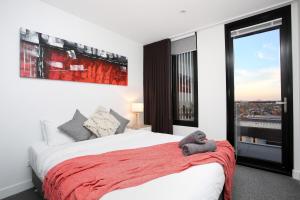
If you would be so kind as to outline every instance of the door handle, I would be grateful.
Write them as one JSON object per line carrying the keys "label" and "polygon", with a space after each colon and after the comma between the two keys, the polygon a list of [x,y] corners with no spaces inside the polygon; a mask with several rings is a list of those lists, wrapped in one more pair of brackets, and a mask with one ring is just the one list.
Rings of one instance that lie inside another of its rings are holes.
{"label": "door handle", "polygon": [[283,106],[284,113],[287,113],[287,97],[285,97],[284,96],[283,101],[276,102],[276,104],[280,105],[284,105]]}

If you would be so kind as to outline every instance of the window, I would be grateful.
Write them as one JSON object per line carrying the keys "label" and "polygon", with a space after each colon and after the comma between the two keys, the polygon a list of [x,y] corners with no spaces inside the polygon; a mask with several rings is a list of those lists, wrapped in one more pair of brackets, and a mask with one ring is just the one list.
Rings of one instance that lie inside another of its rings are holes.
{"label": "window", "polygon": [[197,73],[197,59],[196,40],[196,36],[190,37],[172,42],[172,61],[173,101],[173,124],[176,125],[198,127],[198,110]]}
{"label": "window", "polygon": [[293,167],[293,109],[292,68],[291,13],[290,6],[280,8],[234,22],[225,25],[226,51],[227,112],[227,138],[235,148],[237,159],[237,163],[247,165],[291,175]]}

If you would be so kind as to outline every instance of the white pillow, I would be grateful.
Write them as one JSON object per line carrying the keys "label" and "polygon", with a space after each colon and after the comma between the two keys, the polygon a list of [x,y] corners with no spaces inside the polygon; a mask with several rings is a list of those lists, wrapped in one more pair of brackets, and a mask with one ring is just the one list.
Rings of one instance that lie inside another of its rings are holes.
{"label": "white pillow", "polygon": [[84,126],[88,129],[98,137],[102,137],[115,134],[115,133],[117,129],[120,125],[120,122],[112,115],[108,112],[104,110],[101,107],[97,109],[97,110],[88,120],[84,122]]}
{"label": "white pillow", "polygon": [[98,106],[95,112],[95,113],[100,112],[108,112],[110,111],[106,108],[101,106]]}
{"label": "white pillow", "polygon": [[70,143],[75,142],[75,140],[62,132],[57,128],[59,125],[50,121],[46,120],[42,120],[44,121],[41,121],[42,131],[43,138],[47,145],[49,146],[53,146]]}
{"label": "white pillow", "polygon": [[41,131],[42,135],[42,139],[47,145],[47,140],[46,133],[45,129],[44,120],[41,120],[40,123]]}

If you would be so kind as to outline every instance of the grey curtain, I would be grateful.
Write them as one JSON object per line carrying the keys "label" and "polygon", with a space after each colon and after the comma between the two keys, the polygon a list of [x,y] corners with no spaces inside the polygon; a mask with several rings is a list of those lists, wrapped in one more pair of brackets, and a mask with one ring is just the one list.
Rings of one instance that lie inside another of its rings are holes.
{"label": "grey curtain", "polygon": [[150,124],[152,127],[152,131],[157,132],[172,134],[173,132],[172,102],[172,81],[171,58],[171,41],[168,39],[150,44],[144,46],[144,101],[144,120],[145,124]]}

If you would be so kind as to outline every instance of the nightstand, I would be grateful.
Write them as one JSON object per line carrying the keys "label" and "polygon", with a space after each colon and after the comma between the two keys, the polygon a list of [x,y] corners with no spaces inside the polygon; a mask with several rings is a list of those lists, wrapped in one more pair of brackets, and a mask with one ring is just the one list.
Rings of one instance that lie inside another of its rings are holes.
{"label": "nightstand", "polygon": [[136,130],[142,130],[151,131],[151,125],[142,125],[142,126],[138,128],[132,127],[128,127],[128,128]]}
{"label": "nightstand", "polygon": [[151,131],[151,126],[149,125],[144,125],[137,130],[144,130]]}

